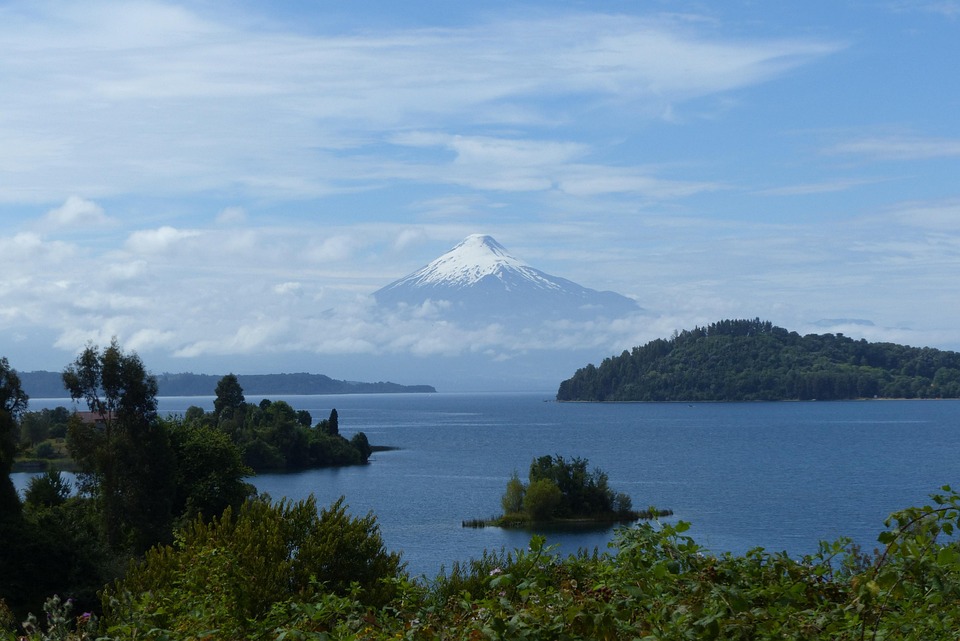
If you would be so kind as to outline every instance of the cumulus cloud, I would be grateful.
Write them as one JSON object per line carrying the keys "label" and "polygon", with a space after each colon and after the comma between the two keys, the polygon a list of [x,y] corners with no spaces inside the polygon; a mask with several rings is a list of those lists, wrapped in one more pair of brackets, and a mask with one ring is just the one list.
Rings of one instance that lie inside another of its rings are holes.
{"label": "cumulus cloud", "polygon": [[136,231],[130,234],[126,242],[126,246],[131,252],[146,254],[161,253],[169,249],[181,246],[184,241],[199,237],[202,233],[197,230],[180,230],[170,226],[163,226],[156,229]]}
{"label": "cumulus cloud", "polygon": [[73,228],[94,227],[112,223],[111,219],[106,215],[102,207],[91,201],[72,194],[62,205],[47,212],[41,222],[43,228],[57,230]]}

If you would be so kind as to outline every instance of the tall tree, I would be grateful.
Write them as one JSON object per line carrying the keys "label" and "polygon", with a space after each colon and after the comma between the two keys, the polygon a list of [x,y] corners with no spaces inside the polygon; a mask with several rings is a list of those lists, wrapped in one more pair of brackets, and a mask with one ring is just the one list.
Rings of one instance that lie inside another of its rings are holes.
{"label": "tall tree", "polygon": [[173,510],[180,522],[188,522],[199,516],[208,519],[220,515],[228,505],[237,510],[246,498],[256,495],[255,488],[244,481],[244,477],[254,474],[252,470],[243,465],[241,449],[224,432],[199,419],[182,419],[175,418],[159,419],[165,424],[176,456],[176,487]]}
{"label": "tall tree", "polygon": [[331,436],[335,436],[339,435],[338,414],[335,408],[331,410],[331,412],[327,424],[327,431]]}
{"label": "tall tree", "polygon": [[139,552],[169,538],[171,523],[171,498],[174,482],[173,461],[168,436],[157,418],[157,380],[148,373],[136,353],[125,354],[115,339],[104,350],[90,344],[63,373],[63,382],[74,400],[84,399],[96,422],[72,421],[68,442],[72,455],[92,481],[88,488],[99,501],[105,534],[109,543],[116,548],[128,546]]}
{"label": "tall tree", "polygon": [[19,415],[27,409],[28,397],[23,391],[17,372],[11,368],[6,357],[1,357],[0,362],[0,515],[19,512],[20,506],[19,498],[9,476],[16,453],[17,445],[16,433]]}
{"label": "tall tree", "polygon": [[242,388],[239,384],[237,376],[231,373],[222,377],[215,388],[214,412],[218,417],[226,410],[235,410],[244,404],[245,400]]}
{"label": "tall tree", "polygon": [[29,398],[27,394],[22,391],[20,379],[16,371],[10,367],[7,357],[0,357],[0,409],[4,410],[9,413],[16,420],[27,407]]}

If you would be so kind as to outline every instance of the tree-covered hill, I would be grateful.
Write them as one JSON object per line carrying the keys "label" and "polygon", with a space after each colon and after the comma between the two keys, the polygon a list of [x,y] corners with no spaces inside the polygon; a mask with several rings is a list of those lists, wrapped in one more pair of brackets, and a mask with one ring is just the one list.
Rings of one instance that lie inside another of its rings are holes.
{"label": "tree-covered hill", "polygon": [[836,400],[866,398],[960,398],[960,353],[929,348],[918,348],[889,343],[872,343],[835,334],[802,336],[759,319],[749,320],[726,320],[676,333],[669,339],[658,339],[603,361],[599,366],[588,365],[560,384],[557,399],[561,401],[737,401],[760,400]]}

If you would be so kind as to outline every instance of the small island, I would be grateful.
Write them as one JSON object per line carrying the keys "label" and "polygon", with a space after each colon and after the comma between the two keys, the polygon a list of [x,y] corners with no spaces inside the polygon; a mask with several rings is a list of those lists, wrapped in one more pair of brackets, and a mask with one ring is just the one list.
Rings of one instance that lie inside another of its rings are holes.
{"label": "small island", "polygon": [[568,461],[559,455],[554,456],[546,455],[536,459],[531,463],[527,483],[523,482],[516,471],[507,483],[506,490],[501,500],[503,514],[497,518],[464,520],[463,527],[494,527],[523,528],[543,525],[581,527],[625,523],[671,515],[672,511],[652,508],[642,511],[634,511],[629,495],[615,491],[609,487],[607,474],[598,468],[588,472],[588,460],[576,457]]}

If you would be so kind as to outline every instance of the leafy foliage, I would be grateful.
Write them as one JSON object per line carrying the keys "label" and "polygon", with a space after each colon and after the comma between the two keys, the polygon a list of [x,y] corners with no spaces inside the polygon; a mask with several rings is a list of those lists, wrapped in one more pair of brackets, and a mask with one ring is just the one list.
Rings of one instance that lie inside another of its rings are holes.
{"label": "leafy foliage", "polygon": [[11,368],[6,357],[1,357],[0,362],[0,521],[5,516],[19,512],[19,500],[9,476],[17,449],[18,417],[28,406],[28,396],[23,392],[17,372]]}
{"label": "leafy foliage", "polygon": [[394,594],[389,580],[401,575],[403,568],[398,554],[386,553],[373,515],[357,519],[348,515],[342,499],[319,513],[313,497],[295,504],[258,499],[247,502],[236,512],[228,508],[221,517],[208,522],[198,519],[181,531],[174,545],[152,548],[141,563],[134,564],[125,577],[103,592],[104,608],[114,633],[124,637],[148,634],[152,630],[165,630],[174,638],[253,638],[254,632],[251,622],[268,618],[272,610],[282,604],[303,602],[322,594],[351,595],[363,603],[377,606],[387,603]]}
{"label": "leafy foliage", "polygon": [[129,546],[138,552],[169,537],[172,520],[171,502],[174,460],[166,433],[157,419],[156,379],[148,373],[136,353],[125,354],[115,339],[103,351],[90,344],[63,373],[64,383],[73,399],[84,399],[99,423],[72,421],[69,429],[68,444],[71,454],[87,476],[86,488],[97,498],[108,543],[116,548]]}
{"label": "leafy foliage", "polygon": [[0,357],[0,410],[4,411],[11,415],[15,420],[21,413],[27,409],[29,398],[22,388],[19,375],[10,365],[7,357]]}
{"label": "leafy foliage", "polygon": [[316,467],[366,464],[372,451],[366,436],[361,432],[354,434],[350,440],[339,434],[339,419],[336,409],[332,410],[329,419],[321,420],[314,428],[310,412],[294,410],[287,402],[262,399],[259,404],[246,403],[236,376],[229,375],[222,378],[216,389],[217,398],[214,413],[205,413],[199,408],[188,410],[187,421],[213,426],[230,437],[242,452],[244,464],[255,471],[276,470],[296,470]]}
{"label": "leafy foliage", "polygon": [[72,493],[71,483],[64,478],[60,471],[49,471],[44,474],[31,478],[25,493],[25,500],[28,505],[35,507],[55,507],[64,504]]}
{"label": "leafy foliage", "polygon": [[801,336],[765,321],[755,320],[727,320],[677,333],[670,340],[658,339],[603,361],[599,366],[589,365],[578,370],[573,377],[561,383],[556,397],[562,401],[670,401],[831,400],[862,398],[960,398],[960,353],[885,343],[873,343],[832,334]]}
{"label": "leafy foliage", "polygon": [[[934,640],[955,638],[960,610],[960,555],[953,540],[938,540],[956,532],[960,496],[945,487],[946,494],[935,496],[933,505],[905,510],[890,517],[892,528],[880,537],[887,547],[873,556],[866,556],[846,540],[822,544],[816,553],[799,559],[757,548],[742,555],[713,555],[688,536],[688,523],[644,523],[617,531],[614,553],[558,557],[541,536],[532,538],[529,549],[506,554],[486,554],[427,585],[397,579],[395,596],[384,608],[372,607],[353,594],[316,593],[313,597],[275,607],[258,628],[278,639],[610,639],[725,639],[776,640],[879,639]],[[208,638],[227,639],[229,635],[213,630]]]}
{"label": "leafy foliage", "polygon": [[[431,582],[410,581],[395,556],[384,553],[371,517],[359,520],[346,516],[340,503],[318,516],[314,506],[253,502],[213,523],[195,522],[172,547],[156,548],[123,579],[106,590],[105,639],[270,639],[285,640],[370,639],[512,639],[621,640],[633,639],[852,640],[893,639],[915,641],[955,639],[960,620],[960,496],[947,485],[926,505],[895,512],[878,538],[882,548],[868,555],[847,540],[821,543],[817,552],[798,559],[756,548],[742,555],[712,553],[692,539],[688,522],[644,522],[617,531],[612,552],[559,557],[541,536],[532,537],[529,549],[494,553],[455,566]],[[55,623],[72,639],[84,639],[86,621],[78,621],[75,630],[67,617],[57,615]],[[364,558],[385,561],[371,574]],[[48,633],[32,632],[31,640],[52,638]]]}
{"label": "leafy foliage", "polygon": [[242,479],[252,474],[252,470],[243,464],[240,450],[225,433],[199,421],[185,421],[175,417],[161,421],[169,435],[176,463],[175,491],[172,508],[179,521],[190,521],[199,516],[206,519],[221,515],[227,507],[239,508],[243,501],[254,494],[254,487]]}
{"label": "leafy foliage", "polygon": [[221,416],[225,410],[232,412],[240,407],[244,404],[245,400],[242,389],[235,374],[228,374],[221,378],[215,389],[214,412],[217,417]]}
{"label": "leafy foliage", "polygon": [[570,519],[588,521],[623,522],[669,514],[669,511],[633,512],[631,499],[628,495],[614,492],[609,486],[607,475],[601,469],[588,470],[588,460],[578,457],[568,460],[559,455],[553,456],[548,455],[532,460],[528,476],[529,482],[525,484],[515,471],[507,483],[506,490],[501,499],[503,514],[499,519],[465,521],[464,526],[483,527],[487,525],[518,526],[557,519]]}
{"label": "leafy foliage", "polygon": [[35,446],[50,438],[65,438],[72,412],[65,407],[60,406],[52,409],[45,408],[38,411],[25,411],[20,417],[20,438],[22,442]]}

